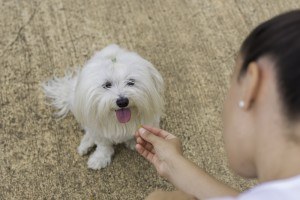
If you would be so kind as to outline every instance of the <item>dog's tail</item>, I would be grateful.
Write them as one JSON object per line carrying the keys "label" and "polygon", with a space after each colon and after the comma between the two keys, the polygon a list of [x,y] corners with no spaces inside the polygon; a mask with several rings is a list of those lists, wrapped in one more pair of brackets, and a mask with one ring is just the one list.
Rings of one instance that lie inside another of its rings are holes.
{"label": "dog's tail", "polygon": [[73,103],[73,98],[77,80],[78,73],[78,69],[75,76],[73,72],[67,72],[65,76],[66,77],[59,78],[55,77],[52,79],[42,84],[42,87],[46,97],[50,100],[50,104],[57,109],[56,115],[61,118],[64,118],[70,110]]}

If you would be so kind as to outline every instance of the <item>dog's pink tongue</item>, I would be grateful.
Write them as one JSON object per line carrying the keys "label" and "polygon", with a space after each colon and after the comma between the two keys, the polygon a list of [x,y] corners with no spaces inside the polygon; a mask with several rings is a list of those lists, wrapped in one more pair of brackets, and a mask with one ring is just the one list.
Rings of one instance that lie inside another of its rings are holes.
{"label": "dog's pink tongue", "polygon": [[129,108],[126,108],[122,109],[116,110],[116,114],[117,118],[120,123],[127,123],[131,118],[131,112]]}

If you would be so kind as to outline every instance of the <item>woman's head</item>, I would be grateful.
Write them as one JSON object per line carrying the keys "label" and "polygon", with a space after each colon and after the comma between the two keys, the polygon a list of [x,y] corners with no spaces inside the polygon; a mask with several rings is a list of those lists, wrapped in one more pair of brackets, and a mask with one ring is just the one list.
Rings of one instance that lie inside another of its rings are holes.
{"label": "woman's head", "polygon": [[225,103],[224,114],[224,137],[226,148],[231,166],[240,174],[245,176],[252,177],[257,176],[256,163],[258,159],[254,156],[260,151],[257,146],[265,143],[266,149],[270,140],[274,139],[275,144],[277,138],[290,136],[285,136],[275,133],[279,127],[290,127],[294,124],[298,123],[300,119],[300,10],[296,10],[275,17],[263,23],[253,30],[243,43],[240,50],[230,89]]}
{"label": "woman's head", "polygon": [[264,56],[269,56],[272,61],[274,61],[277,81],[277,85],[285,114],[288,119],[292,121],[299,119],[300,115],[300,10],[290,12],[280,15],[260,25],[255,29],[252,32],[246,39],[242,45],[240,51],[243,61],[240,73],[241,78],[247,70],[250,63]]}

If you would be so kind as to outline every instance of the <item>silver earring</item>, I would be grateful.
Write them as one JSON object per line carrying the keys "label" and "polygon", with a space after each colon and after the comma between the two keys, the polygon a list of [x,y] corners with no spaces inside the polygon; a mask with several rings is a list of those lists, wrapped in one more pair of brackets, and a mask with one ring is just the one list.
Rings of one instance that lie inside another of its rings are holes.
{"label": "silver earring", "polygon": [[240,108],[244,108],[245,104],[245,102],[241,100],[240,102],[239,100],[239,104],[238,104]]}

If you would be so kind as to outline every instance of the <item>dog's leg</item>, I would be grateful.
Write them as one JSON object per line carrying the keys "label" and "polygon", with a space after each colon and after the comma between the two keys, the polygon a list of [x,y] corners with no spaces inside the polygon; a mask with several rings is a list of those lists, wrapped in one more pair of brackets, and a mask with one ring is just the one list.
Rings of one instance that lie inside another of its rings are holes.
{"label": "dog's leg", "polygon": [[136,142],[135,138],[133,138],[125,142],[125,146],[130,149],[133,150],[135,150]]}
{"label": "dog's leg", "polygon": [[85,133],[81,141],[79,146],[78,146],[77,150],[79,154],[79,155],[83,156],[83,155],[87,154],[91,147],[92,148],[95,144],[95,143],[92,136],[90,135],[88,131],[85,131]]}
{"label": "dog's leg", "polygon": [[92,169],[100,169],[106,167],[109,163],[110,165],[112,155],[114,154],[114,150],[112,144],[106,141],[106,142],[97,143],[97,147],[95,151],[90,157],[88,161],[88,167]]}

